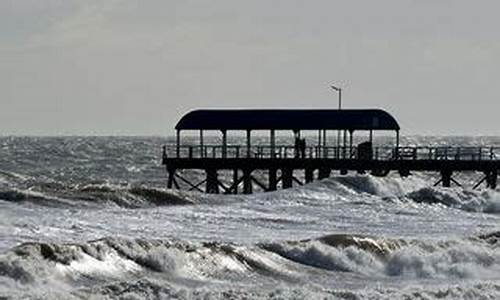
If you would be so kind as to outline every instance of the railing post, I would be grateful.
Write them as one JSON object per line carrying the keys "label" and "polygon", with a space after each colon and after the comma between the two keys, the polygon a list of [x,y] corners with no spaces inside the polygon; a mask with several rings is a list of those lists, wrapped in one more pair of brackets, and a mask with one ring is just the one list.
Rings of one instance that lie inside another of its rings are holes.
{"label": "railing post", "polygon": [[176,135],[176,157],[179,158],[180,158],[180,149],[181,131],[179,130],[177,130]]}

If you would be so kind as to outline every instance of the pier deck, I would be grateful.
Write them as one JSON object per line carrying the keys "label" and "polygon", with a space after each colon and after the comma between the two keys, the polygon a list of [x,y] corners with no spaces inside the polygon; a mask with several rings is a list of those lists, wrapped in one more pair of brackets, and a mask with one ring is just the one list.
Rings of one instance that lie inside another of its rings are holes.
{"label": "pier deck", "polygon": [[[240,185],[244,194],[252,193],[254,184],[266,191],[273,191],[279,188],[288,188],[329,177],[331,173],[337,171],[341,174],[356,173],[370,173],[376,176],[385,176],[394,171],[403,176],[409,176],[412,172],[427,171],[439,173],[441,178],[435,185],[441,184],[445,187],[450,187],[453,183],[460,185],[453,177],[454,172],[474,171],[484,174],[473,188],[478,187],[484,183],[491,188],[496,188],[498,173],[500,166],[500,148],[490,147],[375,147],[368,156],[353,147],[307,147],[303,158],[298,156],[295,148],[290,146],[259,146],[248,148],[241,146],[228,146],[224,147],[218,146],[169,146],[164,148],[163,162],[169,175],[168,188],[180,188],[177,178],[181,180],[188,189],[211,193],[239,193]],[[200,183],[193,183],[176,172],[177,170],[195,169],[206,171],[206,179]],[[219,172],[224,170],[233,172],[233,179],[228,186],[219,181]],[[252,174],[259,169],[267,172],[267,180],[258,179]],[[303,176],[295,176],[299,173],[303,172]]]}

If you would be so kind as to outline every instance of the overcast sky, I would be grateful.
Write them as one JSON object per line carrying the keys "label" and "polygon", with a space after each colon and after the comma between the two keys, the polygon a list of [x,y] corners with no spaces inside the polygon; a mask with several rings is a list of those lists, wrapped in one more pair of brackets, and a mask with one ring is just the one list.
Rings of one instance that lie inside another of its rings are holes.
{"label": "overcast sky", "polygon": [[310,108],[337,107],[336,96],[328,87],[331,82],[344,86],[345,108],[383,108],[396,115],[404,134],[472,134],[499,135],[500,114],[500,1],[404,0],[378,1],[234,0],[80,0],[0,0],[0,135],[18,134],[23,135],[115,135],[170,135],[177,120],[187,111],[197,108]]}

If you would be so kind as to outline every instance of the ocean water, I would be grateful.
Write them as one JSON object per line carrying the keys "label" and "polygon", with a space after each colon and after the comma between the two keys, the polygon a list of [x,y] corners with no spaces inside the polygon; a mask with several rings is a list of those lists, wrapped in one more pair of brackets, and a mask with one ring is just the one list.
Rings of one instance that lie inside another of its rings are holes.
{"label": "ocean water", "polygon": [[[416,173],[406,179],[392,173],[384,178],[353,174],[343,176],[333,173],[331,178],[287,190],[249,195],[206,195],[193,192],[166,190],[166,173],[160,163],[161,146],[172,139],[144,137],[0,137],[0,298],[40,299],[500,299],[500,193],[483,187],[477,190],[470,189],[482,174],[466,173],[455,176],[465,187],[432,187],[439,178],[433,173]],[[500,146],[500,137],[410,137],[402,140],[406,145],[477,145]],[[197,172],[184,172],[184,176],[196,181],[203,175]]]}

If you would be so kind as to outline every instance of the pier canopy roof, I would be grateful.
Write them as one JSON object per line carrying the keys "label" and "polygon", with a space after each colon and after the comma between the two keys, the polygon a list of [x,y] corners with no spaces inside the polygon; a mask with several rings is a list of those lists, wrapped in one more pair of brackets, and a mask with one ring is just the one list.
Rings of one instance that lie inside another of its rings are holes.
{"label": "pier canopy roof", "polygon": [[395,118],[385,111],[378,109],[368,109],[364,110],[356,109],[334,110],[293,110],[276,109],[272,110],[195,110],[190,112],[183,116],[176,126],[176,130],[348,130],[352,131],[357,130],[392,130],[399,131],[400,127]]}

